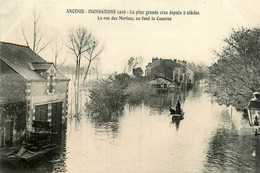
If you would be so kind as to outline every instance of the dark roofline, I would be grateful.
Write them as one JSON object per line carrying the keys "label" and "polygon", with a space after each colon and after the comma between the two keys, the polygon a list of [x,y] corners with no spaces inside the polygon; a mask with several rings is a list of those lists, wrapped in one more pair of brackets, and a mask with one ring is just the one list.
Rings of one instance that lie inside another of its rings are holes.
{"label": "dark roofline", "polygon": [[25,45],[18,44],[9,42],[0,41],[1,43],[13,45],[22,47],[31,48],[29,46]]}
{"label": "dark roofline", "polygon": [[62,80],[67,80],[68,78],[58,71],[54,65],[52,62],[47,62],[40,56],[36,53],[28,46],[10,43],[8,42],[4,42],[0,41],[0,51],[1,51],[0,55],[0,59],[12,69],[22,76],[26,81],[35,81],[33,80],[40,81],[45,81],[45,77],[41,75],[32,69],[29,63],[34,62],[31,64],[36,64],[40,65],[41,64],[46,64],[53,65],[54,67],[59,73],[57,76],[57,79]]}
{"label": "dark roofline", "polygon": [[154,80],[160,78],[162,78],[171,82],[173,82],[173,80],[167,78],[162,76],[158,76],[153,79]]}
{"label": "dark roofline", "polygon": [[[44,80],[26,80],[26,82],[46,82],[47,80],[48,79]],[[72,80],[68,78],[66,79],[56,79],[56,82],[68,81]]]}
{"label": "dark roofline", "polygon": [[30,63],[37,64],[53,64],[53,62],[32,62]]}
{"label": "dark roofline", "polygon": [[255,109],[259,110],[260,108],[260,102],[259,101],[251,100],[249,103],[247,108],[250,109]]}
{"label": "dark roofline", "polygon": [[[58,70],[56,66],[55,66],[53,62],[49,62],[45,61],[47,62],[29,62],[32,64],[48,64],[53,65],[56,70]],[[44,69],[37,69],[40,70],[46,70]],[[33,66],[34,72],[36,69],[35,70]],[[30,67],[30,64],[29,65]]]}

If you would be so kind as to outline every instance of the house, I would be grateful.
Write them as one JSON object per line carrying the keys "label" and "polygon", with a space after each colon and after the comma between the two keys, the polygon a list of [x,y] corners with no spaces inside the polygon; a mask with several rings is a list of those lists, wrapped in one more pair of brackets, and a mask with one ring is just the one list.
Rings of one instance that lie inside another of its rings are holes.
{"label": "house", "polygon": [[187,86],[188,83],[191,83],[195,81],[193,79],[194,73],[191,69],[187,67],[187,63],[186,61],[182,61],[175,59],[174,60],[168,59],[156,58],[152,58],[152,62],[147,65],[146,67],[145,74],[148,79],[153,79],[158,77],[159,76],[173,81],[176,85],[180,87]]}
{"label": "house", "polygon": [[169,86],[170,84],[171,86],[172,80],[170,80],[166,78],[159,76],[153,80],[152,80],[147,83],[153,86],[158,89],[163,90],[167,90]]}
{"label": "house", "polygon": [[151,63],[150,63],[146,66],[145,75],[150,79],[152,79],[158,76],[159,76],[173,80],[174,79],[173,72],[174,69],[180,67],[178,68],[182,67],[182,64],[179,63],[178,64],[176,58],[174,61],[170,59],[163,59],[153,58]]}
{"label": "house", "polygon": [[20,45],[4,42],[0,42],[0,112],[0,116],[1,120],[0,125],[0,143],[1,147],[17,144],[22,141],[32,141],[36,142],[42,140],[49,142],[59,143],[62,136],[62,130],[65,125],[68,105],[68,89],[69,79],[67,78],[57,70],[53,63],[47,62],[34,52],[27,46]]}

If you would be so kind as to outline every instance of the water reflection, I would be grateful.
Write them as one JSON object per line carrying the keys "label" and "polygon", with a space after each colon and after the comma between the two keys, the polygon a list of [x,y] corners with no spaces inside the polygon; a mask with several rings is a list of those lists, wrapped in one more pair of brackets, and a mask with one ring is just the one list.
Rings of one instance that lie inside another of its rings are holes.
{"label": "water reflection", "polygon": [[[242,120],[239,124],[235,124],[231,116],[225,116],[229,114],[227,109],[221,110],[219,126],[214,134],[210,139],[209,146],[206,157],[206,161],[204,163],[204,171],[207,172],[259,172],[260,159],[259,155],[260,147],[260,143],[259,138],[254,137],[251,133],[243,133],[243,128],[247,129],[244,127],[236,127],[241,124],[245,125],[245,118],[242,114],[239,119]],[[247,126],[248,128],[248,120],[247,122]]]}
{"label": "water reflection", "polygon": [[[171,93],[161,93],[156,97],[151,98],[138,105],[126,105],[121,115],[111,119],[105,119],[99,122],[87,117],[75,122],[74,121],[68,122],[68,126],[64,145],[61,149],[60,154],[52,156],[50,159],[44,160],[33,167],[25,168],[18,168],[8,167],[2,168],[1,172],[65,172],[84,172],[97,173],[104,172],[108,173],[121,172],[150,172],[159,173],[178,172],[259,172],[260,168],[260,138],[254,136],[246,118],[243,114],[232,109],[217,105],[204,91],[203,87],[196,87],[189,91],[184,92],[178,91]],[[169,107],[176,104],[177,100],[181,101],[183,109],[185,113],[183,120],[170,117]]]}
{"label": "water reflection", "polygon": [[172,123],[176,125],[176,130],[178,130],[180,125],[180,121],[184,119],[183,117],[181,118],[176,117],[172,117]]}
{"label": "water reflection", "polygon": [[185,101],[187,94],[187,90],[179,89],[175,89],[174,91],[170,92],[159,92],[157,96],[153,96],[143,101],[145,105],[150,107],[151,114],[158,114],[160,115],[166,113],[164,112],[169,112],[169,108],[174,108],[177,103],[178,99],[182,105]]}

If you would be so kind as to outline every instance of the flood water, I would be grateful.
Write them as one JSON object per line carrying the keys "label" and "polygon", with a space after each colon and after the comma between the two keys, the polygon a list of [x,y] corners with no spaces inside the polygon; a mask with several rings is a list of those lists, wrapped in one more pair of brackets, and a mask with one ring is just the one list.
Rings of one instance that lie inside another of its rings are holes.
{"label": "flood water", "polygon": [[[204,92],[204,86],[200,85],[187,92],[176,92],[167,94],[159,94],[157,98],[152,98],[139,105],[126,105],[122,115],[118,119],[108,122],[94,122],[87,118],[83,118],[79,121],[68,121],[67,134],[63,148],[60,154],[54,156],[40,164],[37,164],[30,167],[20,169],[3,166],[2,171],[27,172],[64,172],[77,173],[81,172],[88,173],[155,173],[188,172],[260,172],[260,137],[255,137],[248,124],[247,117],[241,113],[230,107],[220,106],[214,102],[208,94]],[[169,114],[169,106],[175,104],[177,100],[181,100],[182,107],[185,113],[183,120],[173,120]]]}

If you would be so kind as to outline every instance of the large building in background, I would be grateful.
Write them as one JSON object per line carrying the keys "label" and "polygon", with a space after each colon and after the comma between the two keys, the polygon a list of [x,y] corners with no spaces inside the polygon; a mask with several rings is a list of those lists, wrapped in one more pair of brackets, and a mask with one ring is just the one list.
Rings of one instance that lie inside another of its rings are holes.
{"label": "large building in background", "polygon": [[[65,125],[67,112],[68,100],[68,89],[69,79],[67,78],[57,70],[53,63],[47,62],[34,52],[27,46],[18,45],[9,43],[1,42],[0,47],[0,106],[1,110],[0,115],[1,119],[0,126],[0,141],[1,147],[8,145],[13,145],[25,140],[44,140],[48,142],[53,141],[57,144],[61,138],[63,125]],[[52,136],[49,135],[51,132]]]}
{"label": "large building in background", "polygon": [[146,66],[145,74],[148,79],[153,80],[159,77],[163,77],[164,78],[172,81],[177,85],[185,85],[194,84],[194,72],[188,67],[187,66],[187,62],[183,60],[184,61],[176,60],[178,59],[171,60],[173,59],[152,58],[152,62],[150,63]]}

